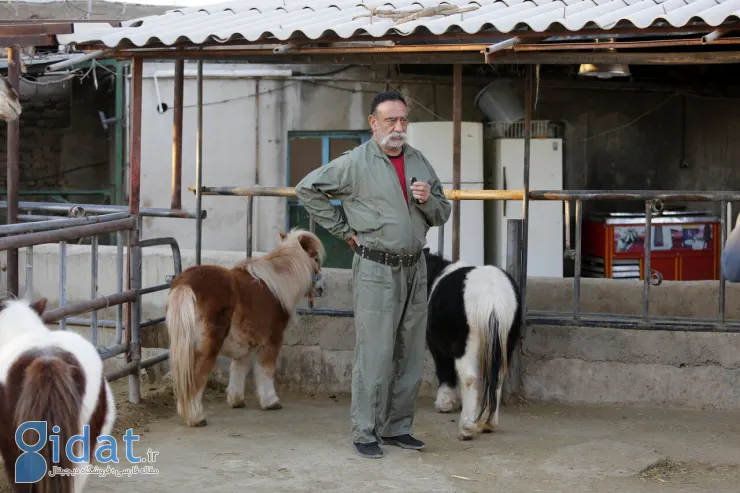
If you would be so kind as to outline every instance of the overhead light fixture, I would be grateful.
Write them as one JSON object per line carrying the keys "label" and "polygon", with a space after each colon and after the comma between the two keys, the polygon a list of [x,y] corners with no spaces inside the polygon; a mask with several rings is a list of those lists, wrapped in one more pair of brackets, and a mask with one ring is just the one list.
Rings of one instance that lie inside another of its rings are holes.
{"label": "overhead light fixture", "polygon": [[[628,64],[580,64],[578,74],[580,76],[595,77],[601,79],[610,79],[614,77],[628,77],[631,75]],[[607,52],[616,53],[616,49],[612,47],[606,49]],[[610,39],[610,43],[614,41],[614,39]]]}

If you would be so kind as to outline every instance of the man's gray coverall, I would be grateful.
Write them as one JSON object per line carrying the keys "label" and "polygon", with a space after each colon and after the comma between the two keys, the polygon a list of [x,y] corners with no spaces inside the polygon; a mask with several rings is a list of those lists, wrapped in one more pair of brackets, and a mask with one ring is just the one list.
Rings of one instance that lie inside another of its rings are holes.
{"label": "man's gray coverall", "polygon": [[[370,140],[308,174],[295,188],[296,195],[315,222],[345,242],[355,233],[361,246],[376,251],[399,255],[418,255],[418,261],[409,266],[393,266],[355,255],[352,264],[356,339],[352,380],[352,404],[351,411],[353,439],[355,443],[369,443],[377,441],[377,437],[393,437],[411,433],[414,414],[414,403],[422,380],[427,313],[427,273],[422,250],[426,244],[426,234],[431,226],[443,226],[450,216],[451,206],[431,165],[419,151],[406,144],[403,148],[408,204],[404,197],[395,168],[375,140]],[[431,184],[430,196],[424,204],[415,203],[410,188],[411,177]],[[332,204],[326,194],[342,202],[347,221]]]}

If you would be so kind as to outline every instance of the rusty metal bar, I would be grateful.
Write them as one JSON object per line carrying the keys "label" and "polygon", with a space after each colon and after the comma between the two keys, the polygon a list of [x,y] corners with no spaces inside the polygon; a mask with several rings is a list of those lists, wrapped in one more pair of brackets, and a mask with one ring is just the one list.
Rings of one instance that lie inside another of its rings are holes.
{"label": "rusty metal bar", "polygon": [[131,100],[130,145],[129,194],[129,212],[134,215],[139,214],[140,202],[141,156],[141,130],[142,108],[142,98],[143,84],[142,80],[143,72],[143,59],[139,57],[134,57],[132,61],[131,91],[132,95]]}
{"label": "rusty metal bar", "polygon": [[[728,201],[740,201],[740,191],[674,191],[624,190],[529,190],[529,200],[554,200],[558,201],[579,200],[589,201],[593,200],[626,201],[634,200],[688,201],[694,201],[715,202],[723,200]],[[295,197],[294,189],[289,187],[246,186],[248,187],[202,187],[202,195],[243,196],[254,196]],[[524,190],[444,190],[446,197],[450,200],[523,200]],[[189,191],[194,192],[196,187],[188,187]]]}
{"label": "rusty metal bar", "polygon": [[522,324],[526,323],[526,293],[528,270],[528,240],[529,218],[529,197],[531,150],[532,102],[532,91],[533,71],[531,66],[527,67],[525,86],[525,118],[524,141],[524,154],[522,204],[523,209],[522,218],[522,253],[521,270],[520,289],[522,302],[524,309],[521,310]]}
{"label": "rusty metal bar", "polygon": [[197,64],[197,116],[196,139],[196,231],[195,264],[200,266],[201,262],[202,234],[202,160],[203,148],[202,144],[203,132],[203,61],[199,60]]}
{"label": "rusty metal bar", "polygon": [[184,60],[176,60],[174,78],[173,125],[172,158],[172,176],[171,209],[182,209],[182,195],[181,191],[182,177],[182,156],[183,114],[184,86]]}
{"label": "rusty metal bar", "polygon": [[52,310],[45,311],[42,318],[45,323],[52,323],[68,317],[76,315],[106,308],[135,300],[137,295],[137,291],[132,289],[126,291],[78,303],[66,305]]}
{"label": "rusty metal bar", "polygon": [[[720,261],[719,278],[719,293],[718,300],[719,322],[720,328],[724,328],[726,323],[725,318],[726,286],[724,273]],[[727,208],[728,204],[725,200],[721,202],[720,231],[720,248],[719,253],[720,259],[724,250],[727,234],[728,211]]]}
{"label": "rusty metal bar", "polygon": [[26,223],[22,223],[0,226],[0,235],[9,235],[22,234],[59,229],[72,226],[101,223],[125,218],[129,216],[127,212],[121,212],[97,216],[77,218],[57,218]]}
{"label": "rusty metal bar", "polygon": [[[8,201],[7,224],[17,223],[19,191],[20,132],[20,117],[7,123],[7,161],[6,165],[7,175],[7,197]],[[14,248],[7,251],[7,289],[13,296],[19,296],[19,259],[18,250]],[[20,96],[20,46],[15,45],[8,49],[8,82]]]}
{"label": "rusty metal bar", "polygon": [[[453,145],[452,160],[453,168],[452,177],[454,190],[460,189],[461,179],[461,135],[462,113],[462,64],[455,64],[453,76]],[[452,205],[452,262],[458,262],[460,254],[460,201],[455,201]]]}
{"label": "rusty metal bar", "polygon": [[652,225],[653,201],[645,201],[645,230],[643,243],[644,247],[643,254],[644,259],[643,264],[643,319],[646,323],[649,318],[649,294],[652,274],[651,273],[651,255]]}
{"label": "rusty metal bar", "polygon": [[124,230],[130,230],[134,228],[135,220],[134,216],[129,218],[101,223],[79,226],[56,230],[38,232],[0,238],[0,251],[48,243],[63,241],[70,241],[85,237]]}
{"label": "rusty metal bar", "polygon": [[[590,50],[611,48],[618,49],[631,49],[652,48],[673,47],[700,46],[708,43],[704,41],[710,35],[695,39],[675,39],[661,40],[609,42],[608,44],[591,42],[569,43],[521,44],[512,47],[514,52],[536,52]],[[715,45],[731,45],[740,44],[740,39],[736,38],[713,41]]]}
{"label": "rusty metal bar", "polygon": [[140,369],[149,367],[162,362],[169,358],[169,350],[166,350],[155,356],[142,360],[139,362],[131,362],[123,366],[117,370],[106,374],[106,379],[109,381],[113,381],[126,376],[132,376],[132,374],[138,372]]}
{"label": "rusty metal bar", "polygon": [[580,292],[581,282],[582,256],[582,221],[583,217],[582,208],[582,201],[578,200],[577,199],[575,207],[576,222],[575,241],[575,255],[574,278],[574,319],[577,320],[580,318]]}
{"label": "rusty metal bar", "polygon": [[[111,205],[87,204],[79,204],[48,202],[22,202],[18,202],[19,210],[40,211],[69,215],[70,211],[76,208],[84,209],[85,212],[91,214],[107,214],[121,212],[128,212],[129,208],[127,206]],[[165,208],[139,208],[139,214],[146,217],[180,218],[187,219],[195,219],[195,212],[186,210],[173,210]],[[7,201],[0,201],[0,209],[7,208]],[[206,211],[203,211],[203,218],[207,217]]]}

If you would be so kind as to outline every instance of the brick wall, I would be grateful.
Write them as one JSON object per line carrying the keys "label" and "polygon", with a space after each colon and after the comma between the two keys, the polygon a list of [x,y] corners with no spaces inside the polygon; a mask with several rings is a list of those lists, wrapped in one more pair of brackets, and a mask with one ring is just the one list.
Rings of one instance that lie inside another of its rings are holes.
{"label": "brick wall", "polygon": [[[97,91],[91,79],[81,83],[77,80],[47,85],[33,85],[21,81],[21,95],[23,111],[20,123],[20,190],[77,190],[98,189],[111,186],[108,131],[103,129],[97,110],[104,110],[107,118],[111,116],[108,88],[100,85]],[[6,190],[7,125],[0,125],[0,189]],[[70,196],[68,200],[78,202],[101,203],[104,197],[90,195],[86,196]],[[51,196],[21,196],[21,200],[54,201]]]}

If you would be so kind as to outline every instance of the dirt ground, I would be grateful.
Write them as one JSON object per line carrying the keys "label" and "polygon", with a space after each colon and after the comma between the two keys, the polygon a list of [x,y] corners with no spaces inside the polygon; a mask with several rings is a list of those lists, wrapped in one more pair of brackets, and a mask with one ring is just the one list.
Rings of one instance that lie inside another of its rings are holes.
{"label": "dirt ground", "polygon": [[139,407],[126,403],[125,379],[115,383],[119,404],[119,417],[115,433],[119,437],[128,426],[143,436],[134,449],[141,454],[148,448],[160,452],[153,465],[159,473],[150,475],[90,477],[85,491],[104,493],[209,491],[214,493],[271,492],[298,493],[380,491],[461,493],[465,492],[554,493],[588,492],[605,493],[649,493],[740,492],[740,413],[704,412],[529,405],[525,402],[501,409],[501,430],[467,443],[456,440],[456,416],[436,413],[430,400],[420,400],[415,424],[418,437],[428,443],[421,453],[386,446],[386,458],[378,460],[361,459],[354,454],[349,442],[349,396],[282,395],[283,410],[266,412],[259,410],[251,397],[246,409],[228,409],[221,389],[210,389],[206,396],[208,427],[187,429],[176,416],[170,388],[141,385],[144,396]]}

